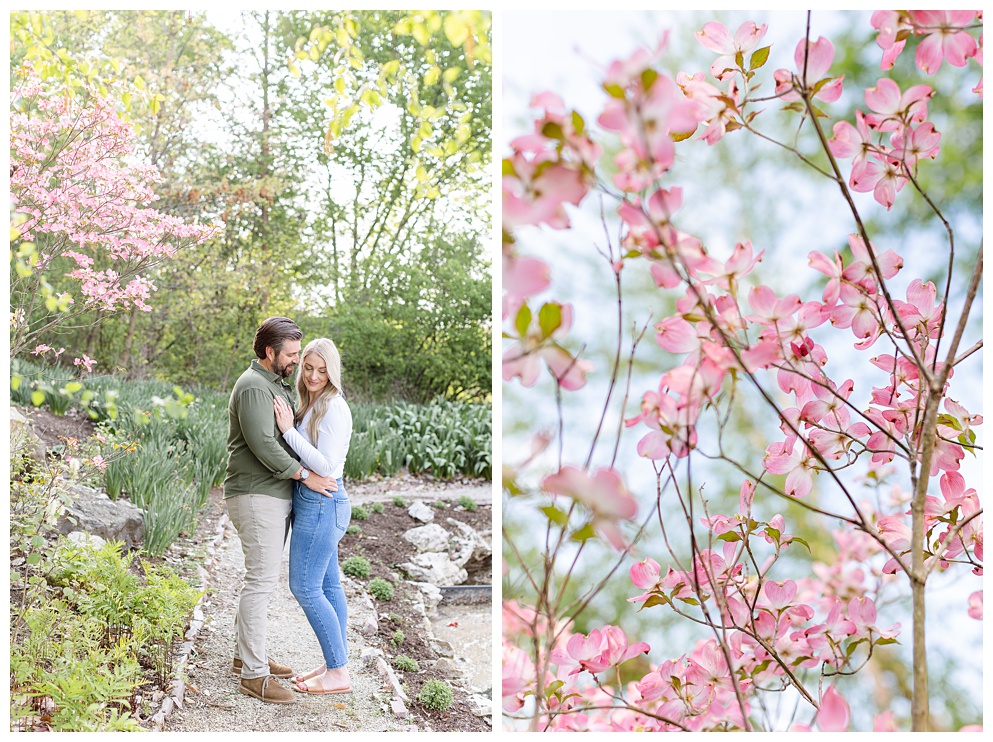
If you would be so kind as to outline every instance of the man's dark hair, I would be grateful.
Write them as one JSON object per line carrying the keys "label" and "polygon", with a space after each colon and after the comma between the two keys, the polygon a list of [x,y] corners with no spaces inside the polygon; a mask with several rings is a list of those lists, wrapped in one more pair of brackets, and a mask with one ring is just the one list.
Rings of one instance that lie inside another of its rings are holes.
{"label": "man's dark hair", "polygon": [[276,316],[268,318],[262,322],[256,333],[253,347],[257,357],[261,359],[266,358],[266,348],[270,346],[278,357],[285,341],[302,340],[302,332],[295,322],[286,317]]}

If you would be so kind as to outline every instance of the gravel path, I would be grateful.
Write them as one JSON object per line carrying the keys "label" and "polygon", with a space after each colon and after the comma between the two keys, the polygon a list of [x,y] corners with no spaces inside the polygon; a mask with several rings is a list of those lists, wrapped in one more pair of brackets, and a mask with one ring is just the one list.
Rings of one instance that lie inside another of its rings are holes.
{"label": "gravel path", "polygon": [[[417,731],[417,726],[395,716],[390,709],[392,685],[377,672],[375,657],[363,659],[363,650],[370,651],[358,629],[375,609],[369,599],[354,581],[343,577],[349,608],[349,666],[354,692],[346,696],[299,696],[299,701],[293,705],[266,704],[238,692],[238,680],[231,672],[234,633],[233,626],[238,591],[245,571],[240,539],[228,521],[214,567],[210,569],[208,581],[209,592],[202,603],[204,621],[186,665],[187,683],[183,704],[165,718],[164,731],[193,732],[383,731]],[[283,555],[280,586],[270,602],[268,640],[269,655],[301,673],[321,663],[320,646],[304,614],[288,588],[288,543]],[[433,499],[450,496],[456,489],[482,502],[491,502],[492,492],[490,486],[419,485],[412,483],[384,492],[384,488],[367,483],[349,487],[349,496],[355,503],[389,500],[397,493],[409,499]]]}

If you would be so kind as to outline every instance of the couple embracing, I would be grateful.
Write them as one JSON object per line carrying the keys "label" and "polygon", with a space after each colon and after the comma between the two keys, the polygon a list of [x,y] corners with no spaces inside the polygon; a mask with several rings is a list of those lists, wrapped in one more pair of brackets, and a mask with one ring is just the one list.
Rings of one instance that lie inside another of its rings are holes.
{"label": "couple embracing", "polygon": [[[346,645],[347,606],[339,575],[337,548],[352,513],[341,478],[352,429],[351,414],[342,394],[340,353],[330,339],[314,339],[301,351],[302,332],[291,319],[273,316],[262,323],[254,338],[255,359],[234,385],[229,404],[228,464],[223,493],[228,512],[242,542],[246,572],[235,622],[236,642],[233,671],[241,676],[239,691],[268,703],[294,703],[295,695],[274,678],[292,678],[293,689],[299,693],[334,694],[351,692]],[[301,676],[268,657],[266,647],[268,603],[278,584],[283,548],[292,523],[289,569],[290,587],[318,638],[325,663]],[[297,367],[296,384],[299,407],[295,409],[289,378]]]}

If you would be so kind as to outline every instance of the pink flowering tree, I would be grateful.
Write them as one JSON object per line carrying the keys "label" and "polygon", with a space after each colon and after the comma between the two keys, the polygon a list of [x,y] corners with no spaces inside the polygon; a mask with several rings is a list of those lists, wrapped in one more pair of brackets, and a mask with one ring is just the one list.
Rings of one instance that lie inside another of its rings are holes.
{"label": "pink flowering tree", "polygon": [[[149,312],[148,302],[155,287],[147,272],[158,262],[173,256],[179,248],[205,240],[210,230],[150,208],[156,197],[152,189],[159,179],[156,168],[138,162],[134,127],[120,115],[114,97],[82,79],[74,78],[72,87],[39,78],[29,66],[16,70],[10,98],[11,292],[10,336],[12,358],[26,352],[57,359],[61,352],[42,340],[53,341],[59,328],[96,309],[100,316],[133,308]],[[83,355],[73,363],[90,372],[95,361]]]}
{"label": "pink flowering tree", "polygon": [[[667,41],[610,64],[601,82],[605,95],[594,123],[551,92],[533,97],[534,130],[513,140],[503,166],[504,380],[552,396],[558,428],[535,435],[530,452],[504,465],[505,512],[524,509],[530,528],[503,530],[507,576],[516,593],[503,610],[503,709],[511,728],[572,731],[848,730],[853,715],[839,683],[903,643],[910,648],[911,729],[928,730],[927,586],[936,574],[957,573],[974,582],[971,597],[943,610],[982,620],[983,506],[963,460],[977,454],[978,410],[966,408],[956,376],[978,361],[982,342],[973,326],[982,274],[982,246],[962,271],[952,222],[922,186],[920,172],[940,154],[943,135],[928,118],[935,86],[891,77],[894,61],[910,43],[920,76],[945,75],[981,99],[982,16],[975,11],[892,11],[870,17],[881,53],[879,80],[858,94],[864,102],[850,119],[832,118],[847,81],[833,71],[834,45],[810,33],[789,41],[793,64],[770,72],[768,27],[747,21],[734,31],[711,21],[695,37],[715,57],[708,72],[663,72]],[[736,247],[723,257],[681,227],[680,148],[748,145],[748,136],[770,141],[795,157],[815,179],[830,182],[849,220],[847,244],[808,253],[806,265],[819,284],[813,296],[773,289],[763,247],[729,234]],[[617,322],[615,355],[603,370],[584,357],[586,337],[570,304],[551,297],[562,262],[529,256],[522,244],[573,228],[573,210],[589,203],[603,215],[603,232],[588,241],[611,278]],[[918,199],[944,227],[944,239],[927,247],[945,266],[937,284],[887,233],[870,233],[871,215],[896,209],[906,199]],[[666,612],[702,630],[691,646],[652,646],[626,630],[634,611]],[[583,414],[599,421],[587,446],[570,441],[561,397],[585,388],[593,373],[605,377],[603,405]],[[576,630],[593,600],[614,579],[627,580],[629,609],[609,624]],[[635,370],[652,338],[671,358],[650,389],[638,389]],[[635,465],[619,453],[625,427],[639,431],[634,453],[655,479],[654,492],[634,491]],[[660,298],[643,314],[629,286],[648,276]],[[733,506],[709,493],[707,479],[734,477],[737,498]],[[592,585],[572,584],[585,558],[596,560]],[[894,621],[893,601],[909,594],[910,620]],[[786,140],[764,121],[786,116],[793,130]],[[597,444],[612,439],[608,465],[594,464]],[[796,557],[827,533],[834,545],[820,544],[815,559]],[[898,728],[891,711],[873,722],[879,732]],[[790,713],[775,712],[775,693],[796,704]],[[756,448],[756,432],[770,436]]]}

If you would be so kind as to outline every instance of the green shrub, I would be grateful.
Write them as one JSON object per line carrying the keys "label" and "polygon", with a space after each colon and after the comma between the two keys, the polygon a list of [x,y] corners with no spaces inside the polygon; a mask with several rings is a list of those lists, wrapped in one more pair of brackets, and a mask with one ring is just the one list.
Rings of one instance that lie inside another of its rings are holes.
{"label": "green shrub", "polygon": [[468,496],[463,495],[458,499],[457,504],[463,508],[468,511],[475,511],[477,508],[477,504],[474,499]]}
{"label": "green shrub", "polygon": [[400,507],[407,507],[407,502],[403,497],[397,496],[393,496],[392,502],[395,506]]}
{"label": "green shrub", "polygon": [[391,642],[394,646],[398,646],[402,644],[405,639],[404,631],[397,629],[393,634],[391,638]]}
{"label": "green shrub", "polygon": [[399,655],[393,659],[394,668],[404,672],[417,672],[419,669],[419,663],[415,660],[405,655]]}
{"label": "green shrub", "polygon": [[377,577],[370,581],[367,587],[369,593],[378,600],[383,601],[388,601],[392,599],[394,595],[394,588],[392,584],[383,578]]}
{"label": "green shrub", "polygon": [[370,505],[371,512],[378,514],[382,514],[384,511],[384,507],[383,503],[379,502],[375,502]]}
{"label": "green shrub", "polygon": [[167,567],[141,562],[142,579],[129,568],[131,559],[122,554],[120,544],[111,542],[99,547],[60,539],[34,572],[27,572],[28,582],[11,582],[19,592],[31,586],[24,594],[31,600],[12,611],[10,655],[11,683],[10,707],[12,728],[32,729],[38,722],[38,700],[50,699],[45,726],[55,731],[141,731],[137,721],[131,717],[130,702],[139,687],[147,681],[141,668],[151,668],[162,683],[172,671],[171,643],[184,632],[189,613],[200,594]]}
{"label": "green shrub", "polygon": [[431,504],[437,509],[444,509],[448,506],[447,505],[444,500],[438,500]]}
{"label": "green shrub", "polygon": [[417,698],[419,703],[426,707],[434,710],[443,711],[447,710],[453,703],[453,692],[451,686],[446,682],[434,679],[426,681]]}
{"label": "green shrub", "polygon": [[346,527],[346,535],[361,535],[363,531],[361,527],[357,525],[353,524]]}
{"label": "green shrub", "polygon": [[356,505],[352,507],[351,515],[353,519],[364,521],[369,519],[369,513],[362,505]]}
{"label": "green shrub", "polygon": [[358,579],[365,579],[371,572],[371,564],[365,557],[359,556],[349,556],[341,565],[341,569],[345,574]]}

